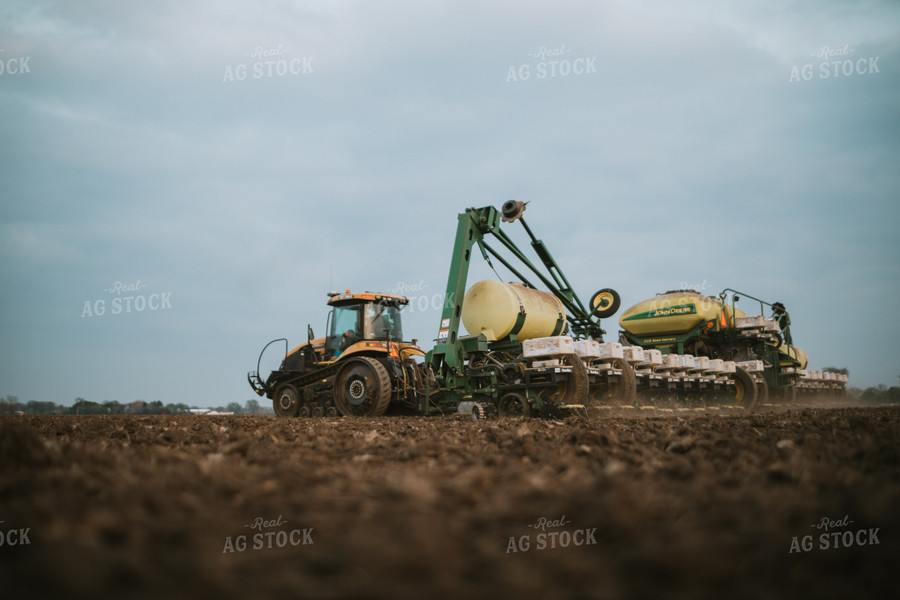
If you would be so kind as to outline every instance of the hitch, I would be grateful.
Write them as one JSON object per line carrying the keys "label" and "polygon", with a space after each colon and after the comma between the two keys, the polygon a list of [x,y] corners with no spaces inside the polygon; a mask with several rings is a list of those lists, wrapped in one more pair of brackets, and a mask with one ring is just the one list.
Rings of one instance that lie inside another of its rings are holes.
{"label": "hitch", "polygon": [[259,396],[264,396],[266,392],[266,388],[265,384],[261,379],[256,371],[249,371],[247,377],[248,382],[255,393]]}
{"label": "hitch", "polygon": [[284,357],[287,355],[288,346],[288,342],[286,338],[279,338],[271,341],[263,347],[258,359],[257,370],[248,372],[247,378],[248,382],[255,393],[260,396],[264,396],[269,390],[269,386],[263,381],[259,375],[259,371],[262,357],[269,346],[276,342],[283,341],[285,345]]}

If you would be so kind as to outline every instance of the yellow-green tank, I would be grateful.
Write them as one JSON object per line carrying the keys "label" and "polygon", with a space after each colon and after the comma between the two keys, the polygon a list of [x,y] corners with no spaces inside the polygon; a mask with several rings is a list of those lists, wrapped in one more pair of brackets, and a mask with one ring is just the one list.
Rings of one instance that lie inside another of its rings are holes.
{"label": "yellow-green tank", "polygon": [[799,369],[801,370],[806,369],[808,362],[807,354],[801,349],[795,346],[788,346],[784,344],[779,347],[780,352],[796,360],[799,364]]}
{"label": "yellow-green tank", "polygon": [[[496,341],[514,333],[519,341],[559,334],[565,324],[565,310],[560,300],[550,293],[529,288],[519,283],[505,283],[493,280],[484,280],[476,283],[468,290],[464,298],[461,318],[464,326],[470,335],[484,334],[488,341]],[[524,321],[516,331],[516,324],[521,310],[524,310]]]}
{"label": "yellow-green tank", "polygon": [[682,291],[668,292],[640,302],[627,309],[619,318],[619,325],[632,335],[645,336],[664,334],[679,334],[688,332],[702,323],[716,319],[721,321],[724,316],[724,326],[733,327],[734,316],[742,317],[747,315],[739,310],[732,311],[731,307],[716,298],[702,295],[696,291]]}

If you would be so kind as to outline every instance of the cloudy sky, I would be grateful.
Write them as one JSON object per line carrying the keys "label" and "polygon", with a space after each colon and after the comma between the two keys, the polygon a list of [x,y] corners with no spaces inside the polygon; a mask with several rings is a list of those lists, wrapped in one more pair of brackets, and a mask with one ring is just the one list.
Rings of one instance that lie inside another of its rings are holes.
{"label": "cloudy sky", "polygon": [[[429,350],[436,335],[458,213],[468,207],[529,200],[526,218],[585,300],[601,286],[619,290],[625,307],[670,288],[691,287],[714,295],[728,286],[788,306],[796,343],[810,355],[810,368],[848,367],[853,386],[897,385],[900,325],[894,314],[900,292],[900,4],[893,2],[683,2],[361,1],[153,2],[7,0],[0,9],[0,290],[0,394],[69,405],[79,396],[96,402],[145,400],[213,406],[255,398],[244,380],[266,341],[286,335],[293,345],[304,340],[308,323],[323,333],[329,289],[405,291],[412,301],[404,331]],[[492,274],[477,265],[469,283]],[[619,326],[612,318],[604,323],[614,340]]]}

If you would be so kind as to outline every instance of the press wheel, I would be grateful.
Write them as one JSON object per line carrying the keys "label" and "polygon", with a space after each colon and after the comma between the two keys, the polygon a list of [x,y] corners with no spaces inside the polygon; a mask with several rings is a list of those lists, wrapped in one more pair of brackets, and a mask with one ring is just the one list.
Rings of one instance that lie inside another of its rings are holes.
{"label": "press wheel", "polygon": [[500,400],[498,404],[498,414],[500,417],[521,418],[526,418],[531,416],[531,407],[528,401],[524,395],[515,392],[511,392],[504,395]]}

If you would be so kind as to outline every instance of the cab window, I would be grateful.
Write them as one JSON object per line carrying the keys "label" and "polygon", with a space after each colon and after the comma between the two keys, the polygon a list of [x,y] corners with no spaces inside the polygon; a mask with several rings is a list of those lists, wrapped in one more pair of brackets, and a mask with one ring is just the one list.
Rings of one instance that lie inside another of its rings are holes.
{"label": "cab window", "polygon": [[359,305],[351,305],[347,306],[339,306],[334,308],[329,344],[329,348],[334,356],[338,355],[349,346],[362,338],[360,331],[360,309]]}
{"label": "cab window", "polygon": [[369,304],[366,308],[366,321],[367,325],[365,335],[365,339],[386,339],[389,337],[392,339],[402,339],[402,329],[400,317],[400,311],[395,307],[382,304]]}

